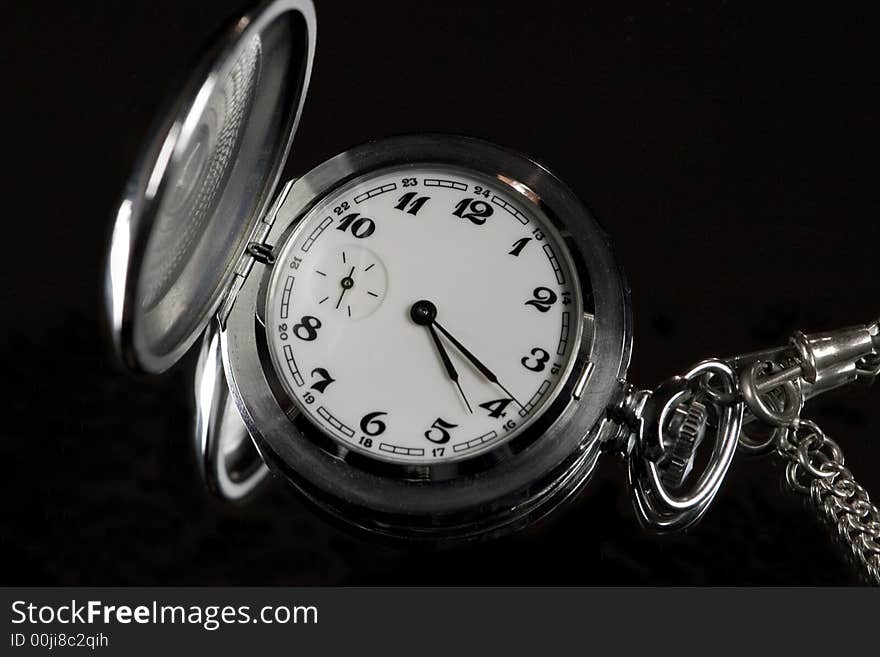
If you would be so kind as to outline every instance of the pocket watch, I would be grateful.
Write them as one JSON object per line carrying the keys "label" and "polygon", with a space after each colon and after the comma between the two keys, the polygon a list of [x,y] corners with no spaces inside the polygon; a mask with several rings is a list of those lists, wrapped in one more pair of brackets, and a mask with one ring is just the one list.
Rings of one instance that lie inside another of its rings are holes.
{"label": "pocket watch", "polygon": [[866,572],[878,576],[880,517],[844,466],[838,445],[800,414],[805,399],[823,390],[878,374],[878,323],[817,335],[798,334],[785,348],[705,362],[647,392],[625,382],[632,343],[629,291],[604,232],[571,190],[540,163],[485,141],[461,136],[421,134],[374,140],[340,154],[281,186],[279,175],[294,137],[310,78],[315,47],[316,18],[310,0],[274,0],[240,18],[208,53],[157,123],[125,192],[114,225],[107,266],[106,304],[118,353],[133,370],[158,374],[176,363],[199,339],[202,345],[195,376],[195,444],[206,483],[226,500],[244,499],[273,471],[338,522],[383,536],[417,542],[483,538],[535,523],[585,486],[602,452],[616,452],[625,458],[639,519],[658,530],[677,530],[695,523],[709,507],[737,450],[776,451],[788,457],[791,486],[811,492],[820,506],[844,502],[827,513],[852,524],[844,533],[859,550]]}

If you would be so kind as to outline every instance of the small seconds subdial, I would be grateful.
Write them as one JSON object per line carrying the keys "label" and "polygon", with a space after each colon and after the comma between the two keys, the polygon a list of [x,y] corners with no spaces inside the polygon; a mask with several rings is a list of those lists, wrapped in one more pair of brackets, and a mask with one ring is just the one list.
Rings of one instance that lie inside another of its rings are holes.
{"label": "small seconds subdial", "polygon": [[523,431],[547,410],[569,375],[583,324],[579,286],[569,253],[547,218],[508,184],[465,169],[426,165],[382,169],[337,188],[303,218],[280,250],[271,281],[266,312],[270,354],[283,385],[313,425],[346,447],[385,461],[428,464],[467,459],[498,447]]}
{"label": "small seconds subdial", "polygon": [[311,271],[304,279],[303,287],[308,289],[311,297],[324,312],[330,309],[338,311],[345,317],[353,319],[361,319],[367,317],[377,310],[383,301],[387,287],[387,275],[385,267],[380,258],[369,249],[354,245],[348,245],[313,259],[309,264]]}

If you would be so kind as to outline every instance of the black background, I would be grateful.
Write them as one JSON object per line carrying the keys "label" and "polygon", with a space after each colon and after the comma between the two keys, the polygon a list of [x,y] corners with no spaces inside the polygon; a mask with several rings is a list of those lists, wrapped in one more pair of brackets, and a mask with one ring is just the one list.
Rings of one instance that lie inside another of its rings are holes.
{"label": "black background", "polygon": [[[242,2],[189,3],[154,0],[93,6],[80,3],[13,3],[3,20],[3,238],[0,349],[4,427],[0,441],[0,584],[585,584],[594,583],[745,584],[854,583],[853,574],[800,501],[781,488],[781,467],[771,459],[737,458],[718,500],[702,524],[685,535],[660,538],[640,528],[630,507],[622,464],[606,458],[586,495],[544,527],[475,548],[420,553],[378,545],[334,530],[279,484],[249,506],[227,506],[209,497],[197,478],[191,446],[191,356],[172,373],[152,380],[135,380],[113,362],[100,304],[103,259],[115,204],[155,111],[208,37],[248,5]],[[528,153],[560,174],[593,210],[610,234],[633,289],[635,348],[630,380],[647,387],[703,358],[777,344],[797,328],[814,330],[867,321],[878,314],[877,78],[874,23],[853,10],[725,2],[679,3],[323,2],[318,3],[319,37],[311,88],[286,174],[293,177],[358,142],[404,132],[443,131],[474,135]],[[856,388],[813,401],[807,409],[844,446],[851,467],[868,489],[880,496],[880,411],[876,389]]]}

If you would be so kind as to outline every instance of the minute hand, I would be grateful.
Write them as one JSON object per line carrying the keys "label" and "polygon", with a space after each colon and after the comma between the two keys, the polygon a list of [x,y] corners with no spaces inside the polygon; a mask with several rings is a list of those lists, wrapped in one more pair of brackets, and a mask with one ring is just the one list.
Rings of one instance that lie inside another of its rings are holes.
{"label": "minute hand", "polygon": [[459,376],[445,348],[436,333],[433,326],[429,324],[427,328],[434,342],[446,370],[449,377],[457,387],[470,413],[474,412],[465,394],[459,381]]}
{"label": "minute hand", "polygon": [[471,352],[439,323],[435,319],[433,325],[463,354],[484,376],[488,381],[498,386],[521,408],[525,411],[525,408],[507,388],[499,381],[497,376]]}

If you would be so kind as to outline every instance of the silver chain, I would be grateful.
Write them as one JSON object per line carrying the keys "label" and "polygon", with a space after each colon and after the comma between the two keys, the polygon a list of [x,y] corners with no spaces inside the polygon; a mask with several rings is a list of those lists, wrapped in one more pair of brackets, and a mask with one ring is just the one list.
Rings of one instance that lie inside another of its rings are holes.
{"label": "silver chain", "polygon": [[829,438],[813,421],[798,419],[785,432],[780,432],[776,444],[776,451],[787,460],[785,472],[786,483],[791,490],[802,495],[808,495],[821,518],[836,531],[841,541],[850,549],[857,564],[874,585],[880,586],[880,509],[870,501],[868,492],[855,479],[845,464],[843,452],[835,441]]}

